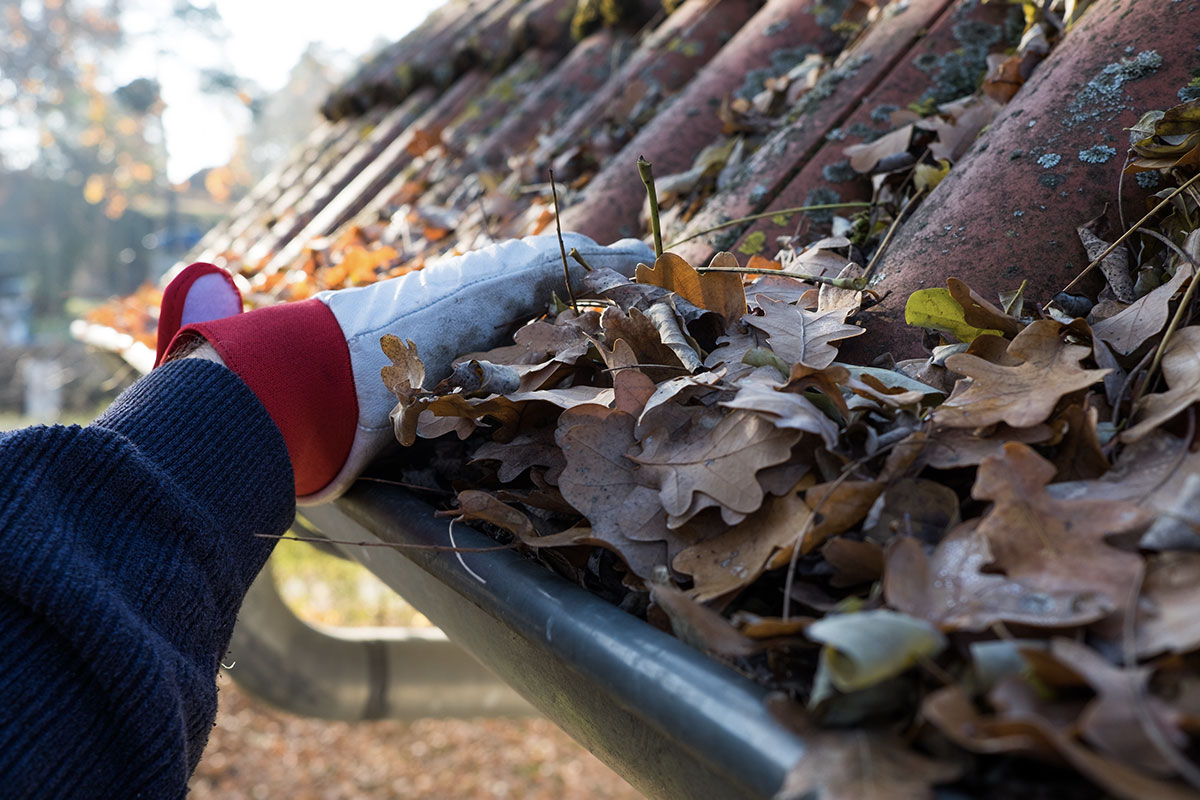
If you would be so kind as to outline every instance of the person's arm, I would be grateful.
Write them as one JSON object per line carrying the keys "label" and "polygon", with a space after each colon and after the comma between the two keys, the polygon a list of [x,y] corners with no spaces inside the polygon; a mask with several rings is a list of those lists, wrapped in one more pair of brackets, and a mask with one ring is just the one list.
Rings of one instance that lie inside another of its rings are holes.
{"label": "person's arm", "polygon": [[[429,382],[445,376],[456,353],[488,347],[539,308],[563,280],[560,247],[552,237],[502,243],[393,280],[243,313],[234,278],[211,264],[188,267],[166,288],[159,327],[158,366],[87,428],[34,428],[0,437],[0,795],[18,797],[182,797],[216,715],[215,675],[240,603],[271,549],[272,540],[256,536],[282,534],[294,518],[295,498],[322,503],[344,492],[365,464],[394,438],[388,414],[396,401],[379,376],[388,360],[378,346],[382,333],[396,333],[419,344]],[[594,267],[631,271],[653,253],[642,242],[626,241],[604,248],[578,235],[566,237]]]}
{"label": "person's arm", "polygon": [[259,401],[236,375],[212,361],[188,357],[156,369],[120,397],[99,420],[86,427],[38,427],[0,437],[0,654],[0,786],[9,797],[180,797],[206,743],[216,712],[215,676],[245,591],[262,566],[274,542],[254,534],[282,534],[295,515],[292,470],[281,435]]}

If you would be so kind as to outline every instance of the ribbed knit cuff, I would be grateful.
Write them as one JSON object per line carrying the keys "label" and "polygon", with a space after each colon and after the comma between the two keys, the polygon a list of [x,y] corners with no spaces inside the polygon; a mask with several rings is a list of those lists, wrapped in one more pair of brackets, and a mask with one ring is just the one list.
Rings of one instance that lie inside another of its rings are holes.
{"label": "ribbed knit cuff", "polygon": [[248,536],[245,532],[272,533],[285,529],[294,516],[293,473],[281,433],[256,397],[232,371],[213,362],[197,359],[180,359],[157,368],[121,395],[92,425],[120,433],[171,477],[195,501],[195,508],[212,517],[215,529],[229,532],[230,540],[224,543],[230,563],[239,572],[234,590],[237,605],[273,546],[272,540]]}

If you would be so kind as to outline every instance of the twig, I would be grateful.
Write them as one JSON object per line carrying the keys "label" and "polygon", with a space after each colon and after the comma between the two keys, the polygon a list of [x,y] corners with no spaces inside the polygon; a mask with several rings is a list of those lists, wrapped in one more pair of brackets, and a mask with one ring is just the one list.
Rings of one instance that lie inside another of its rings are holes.
{"label": "twig", "polygon": [[1028,279],[1023,279],[1018,289],[1010,300],[1006,303],[1002,304],[1003,311],[1007,314],[1011,314],[1013,309],[1021,298],[1028,282]]}
{"label": "twig", "polygon": [[1123,189],[1125,170],[1129,165],[1134,154],[1134,150],[1130,149],[1126,151],[1126,157],[1119,174],[1117,190],[1117,201],[1118,219],[1123,230],[1127,227],[1124,211],[1123,196]]}
{"label": "twig", "polygon": [[496,239],[491,228],[491,221],[484,203],[484,195],[480,194],[476,198],[485,232],[490,242],[495,243]]}
{"label": "twig", "polygon": [[574,260],[588,272],[594,271],[592,267],[587,262],[577,248],[573,248],[568,252],[568,256]]}
{"label": "twig", "polygon": [[866,282],[864,278],[832,278],[824,276],[774,269],[760,269],[744,267],[696,267],[696,271],[701,274],[712,272],[721,272],[758,275],[780,275],[806,281],[825,284],[841,289],[860,291],[864,289]]}
{"label": "twig", "polygon": [[416,491],[438,494],[449,496],[455,495],[454,491],[432,487],[428,487],[410,483],[388,479],[368,476],[358,476],[357,480],[367,481],[396,486]]}
{"label": "twig", "polygon": [[578,314],[578,306],[571,285],[567,255],[561,229],[558,198],[556,184],[553,174],[553,170],[549,168],[548,172],[554,201],[556,229],[561,255],[566,289],[571,306],[575,313]]}
{"label": "twig", "polygon": [[669,244],[666,249],[671,249],[679,245],[708,234],[725,228],[760,219],[786,214],[818,210],[849,208],[868,208],[873,204],[865,201],[850,201],[852,202],[825,204],[818,204],[767,211],[733,219],[701,230]]}
{"label": "twig", "polygon": [[652,169],[652,164],[646,160],[643,156],[639,156],[637,162],[639,174],[648,194],[649,202],[650,221],[654,244],[655,254],[657,258],[663,254],[663,246],[660,223],[658,202]]}
{"label": "twig", "polygon": [[673,370],[690,373],[692,371],[687,368],[680,366],[643,363],[638,363],[603,369],[601,372],[615,372],[621,370],[633,368],[647,368]]}
{"label": "twig", "polygon": [[446,552],[487,553],[514,549],[520,545],[520,541],[515,541],[511,544],[480,548],[462,548],[450,546],[403,543],[358,541],[329,539],[321,537],[302,537],[291,535],[253,534],[256,538],[273,539],[280,541],[295,541],[316,544],[329,544],[366,547],[383,547],[392,549]]}
{"label": "twig", "polygon": [[1154,375],[1157,371],[1173,334],[1182,322],[1190,305],[1200,279],[1200,264],[1168,238],[1154,231],[1138,227],[1133,230],[1148,234],[1162,241],[1171,249],[1186,260],[1193,269],[1193,274],[1186,290],[1155,352],[1154,357],[1131,403],[1130,412],[1131,418]]}
{"label": "twig", "polygon": [[[1132,235],[1172,200],[1200,178],[1200,171],[1194,176],[1179,186],[1152,209],[1133,226],[1112,243],[1079,273],[1060,293],[1068,292],[1073,288],[1094,268],[1106,257]],[[1043,305],[1043,310],[1047,310],[1052,301]]]}
{"label": "twig", "polygon": [[909,200],[900,212],[893,220],[884,238],[876,250],[866,268],[862,280],[863,288],[869,283],[878,267],[881,257],[898,229],[903,219],[924,193],[924,190],[918,190]]}

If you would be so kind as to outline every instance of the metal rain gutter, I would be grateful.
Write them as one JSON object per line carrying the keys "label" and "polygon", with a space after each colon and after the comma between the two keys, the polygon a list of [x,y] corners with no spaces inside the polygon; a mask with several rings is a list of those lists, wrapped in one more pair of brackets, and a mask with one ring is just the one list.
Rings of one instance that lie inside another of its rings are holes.
{"label": "metal rain gutter", "polygon": [[[411,549],[340,546],[345,556],[362,563],[572,736],[650,798],[771,798],[805,750],[804,742],[773,719],[763,707],[764,689],[688,646],[514,552],[466,553]],[[434,517],[432,508],[399,488],[360,483],[336,503],[300,509],[303,516],[331,539],[402,544],[449,546],[449,522]],[[479,532],[457,524],[453,532],[457,547],[490,547],[496,543]]]}

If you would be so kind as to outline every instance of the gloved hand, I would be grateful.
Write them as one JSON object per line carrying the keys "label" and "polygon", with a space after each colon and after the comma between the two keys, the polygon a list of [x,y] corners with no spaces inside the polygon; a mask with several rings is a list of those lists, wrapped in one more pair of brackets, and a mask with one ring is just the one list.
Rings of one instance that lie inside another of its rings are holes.
{"label": "gloved hand", "polygon": [[[157,364],[187,350],[198,336],[208,341],[226,364],[249,385],[281,430],[294,468],[298,503],[312,504],[331,500],[346,490],[365,465],[395,440],[389,414],[396,400],[380,379],[380,369],[390,363],[378,343],[387,332],[415,343],[426,370],[428,388],[448,375],[455,356],[496,346],[508,332],[545,307],[553,290],[564,296],[562,257],[555,235],[509,241],[443,261],[401,277],[363,287],[322,292],[308,300],[241,313],[241,299],[229,274],[210,264],[192,264],[166,289],[160,320]],[[653,251],[642,241],[628,239],[604,247],[579,234],[563,236],[593,268],[610,268],[631,276],[638,262],[653,263]],[[581,279],[583,269],[571,261],[572,285]]]}

